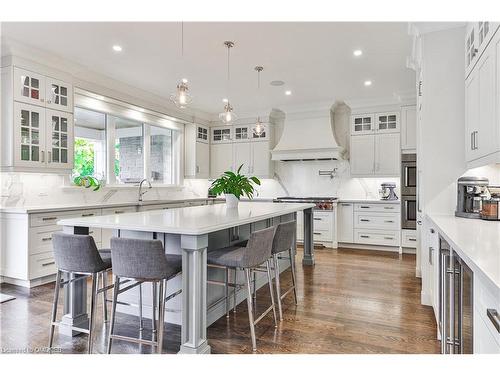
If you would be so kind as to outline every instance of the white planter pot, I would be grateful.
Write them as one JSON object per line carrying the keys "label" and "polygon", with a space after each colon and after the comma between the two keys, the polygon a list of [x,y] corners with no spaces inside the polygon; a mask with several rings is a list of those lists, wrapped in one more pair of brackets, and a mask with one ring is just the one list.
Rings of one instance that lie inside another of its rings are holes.
{"label": "white planter pot", "polygon": [[233,194],[225,194],[226,204],[227,208],[236,208],[238,207],[239,199]]}

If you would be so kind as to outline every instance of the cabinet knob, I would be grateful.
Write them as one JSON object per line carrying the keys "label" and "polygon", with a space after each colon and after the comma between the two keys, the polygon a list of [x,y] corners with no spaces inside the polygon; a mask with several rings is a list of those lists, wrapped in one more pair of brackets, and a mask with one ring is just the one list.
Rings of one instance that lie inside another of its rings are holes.
{"label": "cabinet knob", "polygon": [[50,104],[51,102],[51,100],[47,100],[47,103]]}

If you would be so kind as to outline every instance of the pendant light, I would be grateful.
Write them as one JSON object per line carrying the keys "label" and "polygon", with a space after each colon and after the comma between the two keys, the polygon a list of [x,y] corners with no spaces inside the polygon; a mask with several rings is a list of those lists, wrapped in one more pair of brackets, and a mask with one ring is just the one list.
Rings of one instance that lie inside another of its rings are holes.
{"label": "pendant light", "polygon": [[[229,99],[224,99],[223,102],[225,103],[223,112],[219,113],[219,119],[225,124],[230,125],[237,117],[233,110],[233,108],[230,103]],[[224,44],[227,49],[227,84],[228,86],[227,90],[229,91],[230,74],[230,49],[234,46],[234,42],[230,41],[225,41]]]}
{"label": "pendant light", "polygon": [[[192,97],[189,93],[188,81],[185,77],[176,85],[176,93],[171,95],[170,98],[171,100],[177,107],[182,109],[187,107],[192,101]],[[182,21],[181,23],[181,62],[184,66],[184,60],[183,62],[184,54],[184,26]]]}
{"label": "pendant light", "polygon": [[[252,129],[254,134],[258,137],[259,137],[263,134],[265,130],[264,126],[260,120],[260,116],[258,116],[257,121]],[[258,78],[257,79],[257,87],[259,95],[260,95],[260,74],[262,70],[263,72],[263,67],[261,66],[257,66],[253,69],[258,72],[257,73]]]}

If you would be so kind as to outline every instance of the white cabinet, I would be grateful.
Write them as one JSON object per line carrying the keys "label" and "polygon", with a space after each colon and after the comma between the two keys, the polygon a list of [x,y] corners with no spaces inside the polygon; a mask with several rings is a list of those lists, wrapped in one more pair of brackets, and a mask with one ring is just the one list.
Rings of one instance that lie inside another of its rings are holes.
{"label": "white cabinet", "polygon": [[365,204],[357,202],[354,206],[354,218],[353,222],[354,230],[354,237],[353,242],[358,244],[369,245],[379,245],[395,247],[400,247],[400,208],[399,204],[376,203]]}
{"label": "white cabinet", "polygon": [[479,22],[469,22],[466,28],[465,49],[465,75],[467,78],[473,69],[474,69],[475,65],[488,45],[493,35],[494,35],[500,24],[499,22],[477,21]]}
{"label": "white cabinet", "polygon": [[234,142],[247,142],[250,140],[251,134],[250,135],[251,130],[250,126],[244,125],[237,125],[239,126],[234,126],[233,130],[234,136]]}
{"label": "white cabinet", "polygon": [[45,124],[46,118],[45,113],[45,109],[41,107],[23,103],[15,102],[14,105],[13,118],[14,122],[13,131],[13,162],[14,166],[38,167],[39,168],[45,165],[46,161],[46,156],[45,152],[46,146],[46,128]]}
{"label": "white cabinet", "polygon": [[354,214],[354,203],[345,203],[343,202],[338,204],[338,209],[337,218],[338,226],[337,230],[338,238],[338,242],[353,243],[354,241],[354,230],[353,226]]}
{"label": "white cabinet", "polygon": [[273,176],[271,157],[270,150],[270,142],[265,142],[255,141],[251,143],[251,151],[252,159],[251,174],[260,178],[272,178]]}
{"label": "white cabinet", "polygon": [[350,162],[351,174],[352,176],[365,175],[373,175],[375,166],[375,135],[361,135],[357,136],[351,136],[350,153]]}
{"label": "white cabinet", "polygon": [[184,176],[187,178],[198,178],[202,179],[209,178],[209,168],[210,164],[209,153],[210,148],[209,143],[209,131],[208,127],[192,123],[193,124],[186,124],[184,133],[185,141]]}
{"label": "white cabinet", "polygon": [[377,134],[375,137],[375,161],[374,174],[384,176],[398,176],[400,173],[400,135],[396,133],[389,134]]}
{"label": "white cabinet", "polygon": [[47,140],[46,144],[47,164],[50,168],[71,169],[73,166],[74,148],[74,126],[73,115],[70,113],[46,109],[46,128]]}
{"label": "white cabinet", "polygon": [[388,133],[383,134],[355,136],[351,136],[350,161],[352,176],[398,176],[400,172],[400,137],[399,133]]}
{"label": "white cabinet", "polygon": [[252,146],[250,142],[244,142],[240,143],[233,143],[233,169],[236,171],[242,164],[242,168],[240,173],[249,175],[248,174],[252,173],[251,169],[252,167]]}
{"label": "white cabinet", "polygon": [[353,135],[372,134],[375,128],[374,123],[374,115],[370,114],[362,114],[356,115],[351,116],[351,134]]}
{"label": "white cabinet", "polygon": [[67,83],[50,77],[46,77],[45,81],[46,89],[46,107],[56,110],[69,112],[73,112],[73,86]]}
{"label": "white cabinet", "polygon": [[401,109],[401,146],[402,152],[415,152],[417,143],[416,141],[417,135],[416,106],[402,106]]}
{"label": "white cabinet", "polygon": [[497,31],[482,54],[478,57],[465,82],[465,150],[466,160],[469,168],[500,162],[500,91],[499,87],[500,81],[500,32]]}
{"label": "white cabinet", "polygon": [[34,105],[45,106],[45,93],[46,95],[45,77],[40,74],[16,67],[13,68],[14,80],[13,84],[14,94],[14,100]]}
{"label": "white cabinet", "polygon": [[211,130],[211,142],[212,144],[223,143],[231,143],[233,138],[233,127],[231,126],[220,126],[216,127],[212,127]]}
{"label": "white cabinet", "polygon": [[[314,243],[321,244],[330,248],[337,248],[338,241],[337,240],[337,232],[336,225],[337,217],[337,207],[330,211],[313,210],[313,239]],[[304,235],[303,212],[299,211],[297,214],[297,240],[302,242]]]}
{"label": "white cabinet", "polygon": [[210,174],[212,178],[217,178],[226,171],[232,170],[233,162],[233,145],[230,143],[222,143],[220,144],[212,144],[210,150]]}
{"label": "white cabinet", "polygon": [[399,112],[390,112],[388,113],[378,113],[374,115],[375,123],[375,132],[389,133],[400,132],[399,119]]}

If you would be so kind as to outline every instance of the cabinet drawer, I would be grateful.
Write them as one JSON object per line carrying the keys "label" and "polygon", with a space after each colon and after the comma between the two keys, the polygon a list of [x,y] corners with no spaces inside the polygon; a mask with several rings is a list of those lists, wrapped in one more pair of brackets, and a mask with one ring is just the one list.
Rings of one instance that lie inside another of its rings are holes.
{"label": "cabinet drawer", "polygon": [[64,218],[87,217],[100,215],[100,210],[83,210],[79,211],[71,211],[57,212],[34,214],[30,214],[30,226],[32,227],[47,226],[56,224],[60,220]]}
{"label": "cabinet drawer", "polygon": [[399,246],[400,240],[400,236],[399,231],[385,231],[375,230],[356,229],[354,232],[354,243],[365,244],[384,245],[389,246]]}
{"label": "cabinet drawer", "polygon": [[415,230],[403,230],[401,234],[401,246],[404,247],[412,248],[416,248],[417,244],[417,234]]}
{"label": "cabinet drawer", "polygon": [[134,207],[118,207],[114,208],[102,209],[102,215],[113,215],[127,213],[131,213],[136,212],[136,208]]}
{"label": "cabinet drawer", "polygon": [[354,207],[354,211],[365,212],[392,212],[399,213],[400,211],[400,204],[394,204],[372,203],[356,203]]}
{"label": "cabinet drawer", "polygon": [[54,274],[57,272],[57,268],[54,259],[52,250],[49,251],[29,256],[29,278],[32,279]]}
{"label": "cabinet drawer", "polygon": [[314,229],[313,236],[313,241],[318,242],[328,241],[332,241],[332,231],[320,230]]}
{"label": "cabinet drawer", "polygon": [[489,289],[482,280],[480,276],[474,275],[474,313],[479,316],[488,330],[494,338],[498,346],[500,347],[500,333],[493,322],[494,318],[489,316],[488,315],[488,309],[491,309],[491,316],[495,309],[497,314],[497,319],[500,319],[500,299],[497,294],[495,298],[495,292]]}
{"label": "cabinet drawer", "polygon": [[[30,229],[29,250],[30,255],[36,254],[48,251],[52,251],[52,237],[53,233],[61,230],[61,227],[56,225],[49,226],[37,227]],[[94,239],[97,244],[101,242],[101,228],[89,228],[89,233]]]}
{"label": "cabinet drawer", "polygon": [[318,230],[321,231],[330,231],[331,233],[332,227],[332,213],[314,212],[313,217],[314,223],[313,221],[314,231]]}
{"label": "cabinet drawer", "polygon": [[354,219],[354,224],[355,228],[367,228],[399,230],[400,226],[400,218],[398,214],[394,215],[395,214],[369,213],[359,212],[355,212]]}

